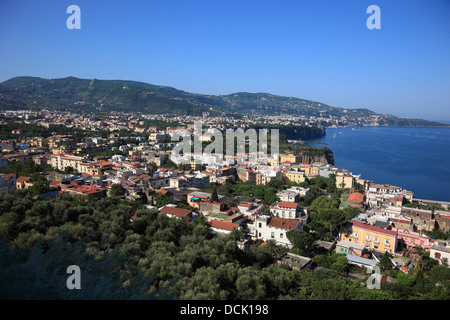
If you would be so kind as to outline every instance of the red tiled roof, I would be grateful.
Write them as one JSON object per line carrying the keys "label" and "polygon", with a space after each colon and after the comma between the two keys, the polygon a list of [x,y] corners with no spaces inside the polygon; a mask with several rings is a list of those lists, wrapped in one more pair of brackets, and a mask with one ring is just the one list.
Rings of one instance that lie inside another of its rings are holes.
{"label": "red tiled roof", "polygon": [[216,220],[210,220],[209,223],[210,227],[223,230],[232,231],[233,229],[238,227],[240,225],[233,223],[224,221]]}
{"label": "red tiled roof", "polygon": [[160,212],[170,215],[174,215],[178,217],[184,217],[188,215],[193,212],[191,210],[174,207],[164,206],[165,207],[161,208]]}
{"label": "red tiled roof", "polygon": [[271,227],[281,228],[283,229],[292,230],[296,228],[300,221],[299,220],[287,219],[277,217],[273,216],[275,217],[271,217],[270,221],[267,225]]}
{"label": "red tiled roof", "polygon": [[3,178],[8,181],[13,177],[15,177],[15,174],[9,173],[11,174],[5,174],[4,173]]}
{"label": "red tiled roof", "polygon": [[250,207],[251,207],[251,204],[245,203],[241,203],[237,206]]}
{"label": "red tiled roof", "polygon": [[297,206],[298,204],[294,202],[281,202],[277,205],[280,207],[293,209],[297,208]]}
{"label": "red tiled roof", "polygon": [[358,221],[354,221],[352,222],[353,226],[372,231],[389,235],[394,236],[398,235],[396,231],[388,230],[383,228],[370,225],[362,223]]}
{"label": "red tiled roof", "polygon": [[364,201],[364,195],[360,193],[356,192],[349,195],[348,200],[350,202],[356,203],[360,203]]}
{"label": "red tiled roof", "polygon": [[22,176],[16,179],[17,184],[18,183],[24,182],[30,179],[30,177],[26,177]]}

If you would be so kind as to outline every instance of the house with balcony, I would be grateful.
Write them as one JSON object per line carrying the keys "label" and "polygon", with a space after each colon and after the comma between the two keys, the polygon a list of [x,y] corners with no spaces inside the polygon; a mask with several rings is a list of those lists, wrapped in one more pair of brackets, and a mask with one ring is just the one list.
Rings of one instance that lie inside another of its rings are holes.
{"label": "house with balcony", "polygon": [[392,230],[398,232],[398,246],[403,247],[408,249],[412,249],[416,247],[419,247],[429,251],[433,243],[431,238],[427,235],[423,233],[393,228]]}
{"label": "house with balcony", "polygon": [[347,227],[341,230],[340,239],[345,240],[363,245],[371,249],[383,252],[387,251],[390,253],[394,253],[397,249],[398,240],[397,231],[390,230],[375,226],[363,223],[359,221],[351,221]]}

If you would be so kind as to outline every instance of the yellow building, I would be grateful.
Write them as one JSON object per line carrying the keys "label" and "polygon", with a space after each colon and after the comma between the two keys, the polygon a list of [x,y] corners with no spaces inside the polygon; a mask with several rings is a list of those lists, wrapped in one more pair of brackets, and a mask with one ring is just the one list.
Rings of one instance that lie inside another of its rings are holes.
{"label": "yellow building", "polygon": [[343,231],[340,236],[341,240],[345,240],[367,246],[369,248],[379,251],[383,252],[387,251],[390,253],[395,253],[397,246],[397,231],[388,230],[383,228],[370,225],[358,221],[354,221],[350,223],[348,230]]}
{"label": "yellow building", "polygon": [[355,185],[355,180],[353,176],[351,175],[346,174],[342,173],[338,173],[336,176],[336,188],[344,188],[342,189],[353,188]]}
{"label": "yellow building", "polygon": [[286,179],[290,182],[299,183],[301,183],[305,181],[305,176],[303,172],[291,171],[287,172],[285,174]]}
{"label": "yellow building", "polygon": [[305,168],[305,174],[310,175],[318,175],[319,173],[319,168],[314,166],[309,166]]}
{"label": "yellow building", "polygon": [[282,162],[286,162],[297,163],[297,158],[294,154],[291,154],[287,155],[280,155],[280,158],[279,160],[282,164]]}

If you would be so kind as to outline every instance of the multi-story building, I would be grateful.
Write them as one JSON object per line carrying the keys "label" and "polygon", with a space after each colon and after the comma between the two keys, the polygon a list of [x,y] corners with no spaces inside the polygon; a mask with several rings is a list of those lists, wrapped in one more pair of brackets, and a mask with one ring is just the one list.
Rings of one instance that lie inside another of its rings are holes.
{"label": "multi-story building", "polygon": [[58,170],[64,171],[66,167],[71,167],[79,172],[82,172],[82,163],[85,163],[84,159],[85,158],[76,156],[63,154],[64,155],[52,155],[50,158],[50,165],[55,168],[60,169]]}
{"label": "multi-story building", "polygon": [[319,168],[316,166],[310,165],[312,166],[305,167],[305,174],[308,175],[315,176],[319,175]]}
{"label": "multi-story building", "polygon": [[300,201],[301,198],[299,193],[293,191],[283,190],[277,193],[277,195],[281,201],[286,202],[296,202]]}
{"label": "multi-story building", "polygon": [[8,193],[11,191],[16,189],[16,176],[13,174],[0,174],[0,192],[3,193]]}
{"label": "multi-story building", "polygon": [[341,188],[345,189],[349,188],[353,188],[355,184],[355,178],[351,175],[340,172],[336,174],[336,188]]}
{"label": "multi-story building", "polygon": [[304,172],[294,171],[290,171],[285,173],[285,176],[288,182],[299,183],[305,182],[305,176]]}
{"label": "multi-story building", "polygon": [[446,211],[440,211],[436,210],[434,213],[436,223],[436,227],[440,230],[446,232],[450,231],[450,212]]}
{"label": "multi-story building", "polygon": [[423,230],[427,230],[429,231],[434,229],[435,227],[435,220],[433,216],[433,214],[431,210],[425,210],[416,208],[404,207],[401,210],[401,214],[405,216],[410,218],[412,220],[414,227],[414,229],[419,231]]}
{"label": "multi-story building", "polygon": [[298,205],[298,203],[292,202],[280,202],[275,204],[270,207],[270,211],[272,215],[277,216],[282,218],[295,219],[299,218],[303,216],[308,216],[309,214],[309,208],[307,207],[303,207]]}
{"label": "multi-story building", "polygon": [[397,231],[388,230],[383,228],[370,225],[357,221],[352,221],[349,225],[347,229],[342,231],[340,235],[341,240],[345,240],[358,243],[366,246],[369,248],[382,252],[387,251],[391,253],[395,252],[397,248]]}
{"label": "multi-story building", "polygon": [[292,245],[287,236],[287,232],[291,230],[303,230],[304,224],[302,220],[290,219],[286,219],[278,217],[272,216],[255,215],[253,223],[253,236],[264,241],[275,240],[278,245],[283,245],[291,249]]}
{"label": "multi-story building", "polygon": [[279,161],[280,163],[287,162],[294,163],[298,163],[298,157],[293,154],[283,155],[282,153],[279,157]]}

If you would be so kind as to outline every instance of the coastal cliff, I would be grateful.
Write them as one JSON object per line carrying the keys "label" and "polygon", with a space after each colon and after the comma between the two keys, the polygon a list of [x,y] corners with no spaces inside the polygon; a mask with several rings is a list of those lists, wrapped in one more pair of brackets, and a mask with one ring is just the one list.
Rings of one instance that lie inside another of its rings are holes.
{"label": "coastal cliff", "polygon": [[326,149],[321,152],[314,152],[312,153],[308,151],[305,151],[294,154],[299,157],[299,162],[302,163],[306,163],[310,164],[317,163],[321,163],[325,165],[327,164],[334,165],[334,158],[333,153],[330,149]]}

